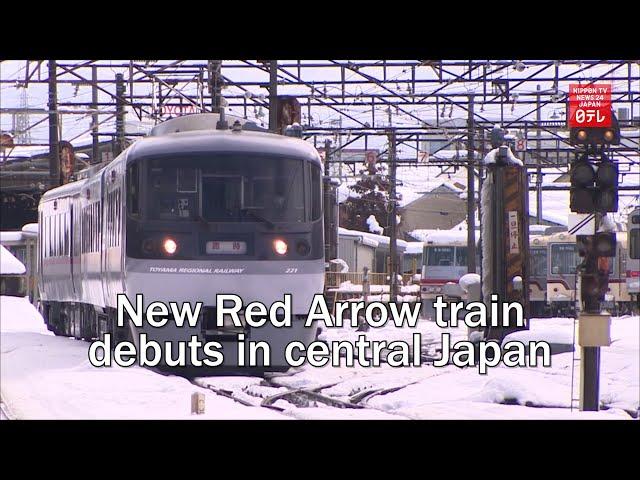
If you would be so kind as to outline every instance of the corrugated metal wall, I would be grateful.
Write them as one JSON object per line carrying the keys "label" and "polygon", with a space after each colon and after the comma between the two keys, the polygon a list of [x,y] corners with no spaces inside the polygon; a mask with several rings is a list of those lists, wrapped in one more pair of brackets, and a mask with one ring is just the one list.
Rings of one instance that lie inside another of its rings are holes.
{"label": "corrugated metal wall", "polygon": [[370,272],[373,272],[375,264],[374,259],[374,248],[363,244],[361,244],[356,246],[357,252],[357,263],[356,267],[358,272],[362,272],[364,266],[368,267]]}
{"label": "corrugated metal wall", "polygon": [[356,260],[356,238],[339,236],[338,241],[338,257],[346,262],[349,267],[349,271],[353,272],[357,271]]}

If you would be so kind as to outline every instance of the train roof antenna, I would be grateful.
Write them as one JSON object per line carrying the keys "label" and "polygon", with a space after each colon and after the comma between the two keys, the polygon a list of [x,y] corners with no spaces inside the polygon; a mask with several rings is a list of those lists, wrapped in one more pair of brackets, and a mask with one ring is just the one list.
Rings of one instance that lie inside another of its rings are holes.
{"label": "train roof antenna", "polygon": [[224,107],[221,107],[219,116],[219,120],[218,120],[216,125],[216,129],[221,130],[227,130],[228,128],[228,123],[226,120],[225,115],[225,111]]}

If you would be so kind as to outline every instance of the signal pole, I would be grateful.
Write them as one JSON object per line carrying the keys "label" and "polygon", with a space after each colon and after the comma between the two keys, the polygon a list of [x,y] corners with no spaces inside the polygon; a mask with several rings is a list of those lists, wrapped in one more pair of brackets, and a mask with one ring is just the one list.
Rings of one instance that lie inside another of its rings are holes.
{"label": "signal pole", "polygon": [[270,60],[269,63],[269,130],[273,133],[282,133],[277,131],[278,121],[278,114],[277,83],[277,60]]}
{"label": "signal pole", "polygon": [[468,253],[467,257],[468,269],[468,273],[476,273],[476,254],[475,231],[475,185],[474,162],[474,151],[475,147],[474,140],[474,97],[470,94],[468,109],[468,138],[467,193],[467,249]]}
{"label": "signal pole", "polygon": [[331,260],[337,258],[338,232],[339,209],[338,209],[336,183],[331,178],[329,168],[331,160],[330,152],[331,148],[331,140],[325,139],[325,156],[323,182],[324,208],[324,225],[325,259],[327,263]]}
{"label": "signal pole", "polygon": [[[610,316],[601,313],[600,305],[608,286],[608,267],[607,256],[615,256],[616,246],[615,234],[598,233],[594,235],[581,235],[577,237],[579,254],[584,257],[580,270],[581,311],[579,315],[579,339],[581,347],[581,369],[580,373],[581,383],[580,409],[584,411],[598,411],[599,407],[600,347],[609,345]],[[602,214],[595,212],[595,231],[597,232],[601,224]]]}
{"label": "signal pole", "polygon": [[[584,411],[597,411],[599,407],[599,382],[600,348],[596,346],[583,346],[581,353],[581,370],[580,374],[581,382],[580,409]],[[585,321],[582,312],[589,314],[600,314],[600,302],[598,296],[589,291],[587,285],[595,283],[597,276],[597,258],[591,248],[585,255],[583,263],[584,267],[580,274],[581,288],[582,310],[579,319]],[[595,214],[596,219],[595,232],[599,224],[599,214]]]}
{"label": "signal pole", "polygon": [[99,128],[98,99],[98,90],[97,86],[98,84],[97,65],[92,65],[92,102],[91,106],[92,110],[91,124],[92,138],[92,163],[95,164],[100,163],[99,144],[98,128]]}
{"label": "signal pole", "polygon": [[[599,407],[599,386],[600,346],[610,346],[610,315],[601,311],[601,303],[608,289],[609,259],[616,256],[616,233],[604,230],[602,221],[607,212],[616,212],[618,208],[618,166],[606,154],[607,145],[620,144],[620,132],[615,115],[611,112],[611,126],[594,126],[570,125],[570,143],[576,147],[576,158],[571,164],[570,208],[572,212],[594,215],[593,233],[585,235],[576,235],[578,253],[584,259],[579,266],[581,303],[578,318],[579,331],[578,336],[581,349],[580,394],[580,411],[597,411]],[[579,123],[576,119],[571,118],[570,122]]]}
{"label": "signal pole", "polygon": [[119,155],[124,150],[125,146],[125,87],[124,78],[122,73],[118,73],[116,76],[116,135],[115,152],[114,157]]}
{"label": "signal pole", "polygon": [[390,182],[389,197],[391,209],[390,236],[390,302],[396,302],[398,293],[398,282],[397,278],[398,272],[397,245],[397,212],[396,189],[396,137],[394,129],[389,129],[387,133],[389,144],[389,158]]}
{"label": "signal pole", "polygon": [[57,72],[56,74],[57,66],[55,60],[49,60],[48,64],[49,84],[48,98],[49,120],[49,166],[50,182],[52,187],[57,187],[60,183],[60,168],[59,135],[59,121],[57,107]]}
{"label": "signal pole", "polygon": [[211,105],[213,113],[220,113],[221,107],[221,88],[222,86],[221,69],[222,60],[208,60],[209,80],[209,89],[211,97]]}

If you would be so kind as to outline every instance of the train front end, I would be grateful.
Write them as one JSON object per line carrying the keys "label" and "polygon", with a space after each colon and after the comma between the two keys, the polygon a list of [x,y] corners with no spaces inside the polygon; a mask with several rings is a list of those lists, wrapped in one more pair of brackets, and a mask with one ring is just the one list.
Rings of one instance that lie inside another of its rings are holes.
{"label": "train front end", "polygon": [[[176,133],[142,140],[129,153],[126,164],[126,223],[123,289],[133,304],[136,294],[142,294],[145,308],[153,301],[203,304],[197,327],[177,326],[173,320],[160,327],[131,328],[135,342],[141,332],[159,343],[187,341],[195,335],[202,342],[217,341],[223,346],[224,367],[236,368],[238,364],[238,335],[243,333],[245,340],[268,342],[271,350],[269,365],[260,357],[258,367],[285,370],[284,347],[295,340],[308,344],[316,338],[316,327],[305,327],[306,317],[314,295],[323,292],[324,258],[321,164],[319,155],[313,147],[300,139],[236,129]],[[264,326],[253,328],[246,324],[241,310],[242,327],[235,326],[229,317],[222,327],[216,323],[217,294],[231,294],[239,296],[244,307],[251,302],[260,302],[268,309],[274,302],[283,301],[286,293],[291,295],[291,327],[277,328],[268,321]]]}

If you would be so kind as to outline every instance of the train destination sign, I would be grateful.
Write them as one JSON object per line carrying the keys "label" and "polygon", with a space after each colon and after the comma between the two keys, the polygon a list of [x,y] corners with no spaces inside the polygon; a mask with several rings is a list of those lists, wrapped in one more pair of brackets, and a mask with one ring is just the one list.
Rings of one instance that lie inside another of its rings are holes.
{"label": "train destination sign", "polygon": [[247,248],[246,242],[240,241],[210,241],[206,243],[206,250],[207,254],[246,254]]}
{"label": "train destination sign", "polygon": [[611,84],[605,83],[593,83],[591,84],[571,84],[569,92],[569,115],[567,116],[569,124],[569,128],[584,127],[611,127]]}

